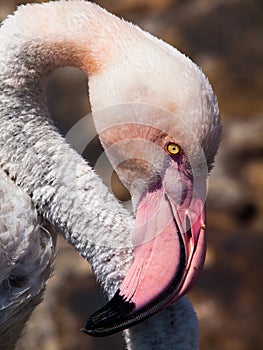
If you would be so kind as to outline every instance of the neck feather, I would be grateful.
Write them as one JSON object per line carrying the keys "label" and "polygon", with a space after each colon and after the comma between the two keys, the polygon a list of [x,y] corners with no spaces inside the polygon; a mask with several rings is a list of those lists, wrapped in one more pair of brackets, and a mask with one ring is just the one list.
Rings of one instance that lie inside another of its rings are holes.
{"label": "neck feather", "polygon": [[[93,4],[80,1],[63,1],[37,5],[22,6],[15,15],[8,18],[0,29],[0,114],[1,118],[0,129],[0,165],[13,181],[30,195],[39,213],[64,232],[67,239],[92,263],[98,251],[102,252],[93,264],[97,269],[98,278],[102,278],[100,271],[103,267],[103,251],[114,254],[115,248],[109,250],[107,234],[111,233],[113,242],[116,238],[116,247],[126,247],[130,244],[127,237],[132,223],[131,216],[119,204],[84,160],[62,138],[50,121],[44,95],[45,80],[49,72],[60,66],[77,66],[91,76],[95,75],[109,63],[114,53],[109,47],[113,42],[113,31],[124,22]],[[124,271],[115,280],[121,280]],[[113,262],[118,260],[118,251]],[[132,260],[130,255],[126,261]],[[104,284],[108,283],[106,277]]]}
{"label": "neck feather", "polygon": [[189,300],[184,296],[173,304],[166,308],[156,315],[130,329],[125,332],[125,336],[128,350],[153,350],[151,349],[166,350],[170,349],[179,350],[199,350],[199,329],[197,317]]}
{"label": "neck feather", "polygon": [[[57,67],[68,65],[77,67],[82,69],[90,75],[97,73],[110,64],[111,59],[114,54],[114,31],[120,30],[125,26],[125,22],[94,4],[82,1],[60,1],[51,3],[21,6],[14,15],[9,17],[4,23],[1,29],[1,44],[2,48],[9,49],[9,56],[1,49],[1,65],[7,64],[8,68],[7,72],[15,68],[15,75],[11,79],[22,85],[29,80],[36,80]],[[23,68],[17,71],[17,67]]]}

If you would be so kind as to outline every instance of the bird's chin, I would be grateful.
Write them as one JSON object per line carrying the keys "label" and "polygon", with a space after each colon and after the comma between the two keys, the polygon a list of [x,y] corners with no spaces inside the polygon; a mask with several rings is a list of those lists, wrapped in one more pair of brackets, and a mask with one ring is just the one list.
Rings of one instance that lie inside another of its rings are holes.
{"label": "bird's chin", "polygon": [[[205,254],[205,212],[202,201],[198,198],[194,200],[191,211],[181,208],[177,208],[170,200],[162,187],[147,193],[141,200],[137,210],[135,227],[133,235],[134,251],[134,261],[123,281],[113,298],[102,308],[91,316],[83,330],[87,334],[94,336],[107,336],[128,328],[146,319],[173,302],[187,292],[197,278],[202,268]],[[150,217],[149,213],[153,213]]]}

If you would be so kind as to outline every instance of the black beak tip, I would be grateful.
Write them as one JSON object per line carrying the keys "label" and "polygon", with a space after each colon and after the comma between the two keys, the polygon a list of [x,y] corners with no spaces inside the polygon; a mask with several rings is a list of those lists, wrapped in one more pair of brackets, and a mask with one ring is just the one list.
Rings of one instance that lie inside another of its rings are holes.
{"label": "black beak tip", "polygon": [[82,332],[91,336],[98,337],[102,337],[111,335],[124,330],[148,318],[157,312],[167,304],[176,291],[177,291],[184,276],[186,263],[186,255],[183,240],[180,234],[178,233],[181,247],[180,269],[168,288],[153,301],[147,305],[136,311],[136,305],[131,300],[127,300],[124,296],[120,294],[120,290],[118,290],[110,301],[103,307],[93,314],[91,316],[87,322],[86,327],[82,329]]}
{"label": "black beak tip", "polygon": [[[117,332],[119,330],[111,329],[113,328],[109,325],[111,324],[106,324],[105,320],[101,321],[98,320],[97,322],[92,320],[93,316],[93,315],[92,315],[85,325],[85,328],[82,328],[81,331],[85,334],[95,337],[103,337],[108,336]],[[98,311],[94,316],[95,315],[97,316]]]}
{"label": "black beak tip", "polygon": [[87,326],[84,328],[79,329],[82,330],[80,331],[88,335],[93,335],[93,331],[91,331],[91,330],[87,328]]}
{"label": "black beak tip", "polygon": [[82,328],[81,331],[85,334],[89,335],[90,336],[97,337],[101,337],[109,335],[107,332],[107,330],[103,328],[94,328],[94,327],[90,321],[89,319],[86,324],[85,328]]}
{"label": "black beak tip", "polygon": [[87,322],[85,328],[82,328],[81,331],[91,336],[97,337],[101,337],[108,336],[123,330],[129,326],[129,319],[135,307],[134,303],[124,300],[122,296],[120,295],[118,290],[112,299],[103,307],[93,314],[91,316]]}

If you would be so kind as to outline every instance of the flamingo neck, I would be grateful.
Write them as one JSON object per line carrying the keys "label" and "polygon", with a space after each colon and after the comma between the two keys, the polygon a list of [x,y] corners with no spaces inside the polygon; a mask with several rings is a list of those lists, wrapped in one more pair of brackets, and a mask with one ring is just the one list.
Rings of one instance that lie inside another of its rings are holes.
{"label": "flamingo neck", "polygon": [[173,304],[166,308],[156,315],[124,332],[128,350],[148,350],[152,349],[165,350],[169,349],[180,350],[199,350],[199,329],[198,320],[192,305],[189,301],[187,297],[184,296]]}
{"label": "flamingo neck", "polygon": [[[22,6],[16,13],[5,21],[0,30],[0,166],[16,185],[24,189],[31,198],[39,213],[64,233],[65,237],[84,256],[93,262],[99,279],[103,279],[106,287],[109,282],[102,269],[103,265],[100,260],[105,258],[106,252],[113,255],[116,247],[121,246],[127,250],[128,232],[133,223],[131,217],[119,204],[84,160],[65,142],[51,122],[44,95],[45,82],[49,72],[61,66],[77,66],[91,76],[98,74],[111,59],[113,51],[109,49],[114,37],[112,33],[114,26],[122,21],[93,4],[82,1],[62,1],[43,4]],[[112,234],[110,241],[116,239],[116,246],[108,248],[107,232]],[[115,281],[120,281],[123,276],[121,272]],[[113,283],[109,291],[114,288]],[[117,263],[118,252],[115,261]]]}
{"label": "flamingo neck", "polygon": [[14,15],[9,17],[4,23],[1,29],[1,47],[9,50],[9,56],[2,51],[0,57],[1,61],[1,65],[7,65],[7,73],[15,69],[15,75],[12,76],[12,80],[18,84],[17,87],[21,87],[29,81],[39,83],[38,78],[42,78],[52,70],[58,67],[65,66],[75,66],[83,70],[90,75],[96,74],[103,70],[110,62],[117,48],[114,40],[115,32],[126,26],[125,22],[96,5],[88,2],[80,1],[61,1],[49,3],[21,6]]}

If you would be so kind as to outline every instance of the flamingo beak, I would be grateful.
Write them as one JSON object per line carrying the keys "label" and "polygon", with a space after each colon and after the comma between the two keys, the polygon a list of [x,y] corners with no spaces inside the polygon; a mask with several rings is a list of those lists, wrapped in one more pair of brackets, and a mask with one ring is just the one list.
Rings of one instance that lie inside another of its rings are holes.
{"label": "flamingo beak", "polygon": [[106,305],[91,316],[86,325],[84,332],[93,336],[105,336],[113,334],[136,324],[156,313],[176,300],[187,292],[196,280],[203,266],[206,248],[205,237],[205,208],[204,204],[206,188],[204,180],[198,191],[193,190],[193,181],[187,178],[176,183],[184,186],[181,190],[181,199],[178,199],[178,185],[174,185],[176,189],[172,191],[165,187],[165,182],[147,191],[142,197],[137,208],[135,228],[133,233],[134,253],[134,262],[114,296]]}

